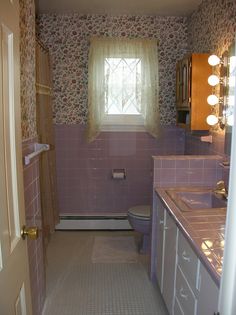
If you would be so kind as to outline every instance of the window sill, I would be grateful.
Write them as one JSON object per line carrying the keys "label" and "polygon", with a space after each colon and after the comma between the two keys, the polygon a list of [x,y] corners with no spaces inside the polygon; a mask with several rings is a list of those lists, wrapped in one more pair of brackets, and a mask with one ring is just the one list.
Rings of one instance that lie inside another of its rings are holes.
{"label": "window sill", "polygon": [[143,125],[104,125],[101,127],[101,131],[110,132],[144,132],[146,131]]}
{"label": "window sill", "polygon": [[145,132],[144,124],[144,120],[142,116],[140,115],[130,115],[126,114],[128,115],[105,115],[102,125],[101,129],[102,131],[117,132]]}

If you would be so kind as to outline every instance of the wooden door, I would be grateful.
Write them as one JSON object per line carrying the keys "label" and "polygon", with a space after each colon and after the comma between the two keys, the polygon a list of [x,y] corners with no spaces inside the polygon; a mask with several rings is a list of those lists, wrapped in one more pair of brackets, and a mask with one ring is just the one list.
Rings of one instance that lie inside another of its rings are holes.
{"label": "wooden door", "polygon": [[30,293],[27,248],[27,243],[21,237],[21,229],[25,222],[25,216],[23,192],[23,179],[21,142],[21,123],[20,100],[20,71],[19,48],[19,4],[17,0],[1,0],[0,5],[0,179],[0,281],[0,314],[7,315],[28,315],[32,314]]}
{"label": "wooden door", "polygon": [[208,78],[212,73],[212,67],[208,64],[208,60],[209,54],[192,54],[191,82],[191,130],[209,130],[209,126],[206,122],[207,116],[211,114],[212,109],[207,102],[207,98],[212,92],[212,87],[207,83]]}
{"label": "wooden door", "polygon": [[55,137],[54,133],[53,120],[51,88],[50,62],[49,53],[45,47],[37,39],[36,44],[36,93],[37,115],[37,131],[39,136],[40,142],[45,143],[50,145],[50,150],[43,154],[40,160],[40,182],[41,200],[43,219],[43,236],[45,248],[49,241],[51,233],[54,232],[55,226],[59,221],[56,185],[56,169],[55,146]]}

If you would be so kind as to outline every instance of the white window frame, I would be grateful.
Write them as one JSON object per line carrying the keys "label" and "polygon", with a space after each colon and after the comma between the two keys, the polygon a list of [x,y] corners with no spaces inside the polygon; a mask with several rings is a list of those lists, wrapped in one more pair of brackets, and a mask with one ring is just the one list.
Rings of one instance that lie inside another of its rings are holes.
{"label": "white window frame", "polygon": [[141,114],[139,115],[130,115],[126,114],[120,115],[109,115],[107,113],[104,117],[101,128],[102,131],[145,131],[144,124],[144,120]]}
{"label": "white window frame", "polygon": [[[105,111],[105,101],[104,104],[104,117],[102,121],[101,130],[102,131],[130,131],[141,132],[145,131],[144,124],[144,119],[140,112],[140,114],[106,114]],[[116,57],[125,59],[125,57],[121,56],[116,56]]]}

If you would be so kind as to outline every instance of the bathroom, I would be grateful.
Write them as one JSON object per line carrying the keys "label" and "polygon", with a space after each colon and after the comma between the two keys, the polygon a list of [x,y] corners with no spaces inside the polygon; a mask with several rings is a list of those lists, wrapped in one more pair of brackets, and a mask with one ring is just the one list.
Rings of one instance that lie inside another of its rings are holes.
{"label": "bathroom", "polygon": [[[128,9],[122,13],[91,11],[87,14],[83,13],[72,13],[68,10],[60,11],[60,6],[54,8],[54,13],[46,13],[42,8],[47,8],[46,1],[20,0],[21,54],[21,121],[23,151],[29,150],[38,139],[36,117],[35,76],[35,35],[39,38],[42,45],[48,49],[51,63],[53,94],[52,102],[55,143],[58,213],[61,219],[59,229],[72,230],[77,229],[108,230],[126,230],[128,225],[126,218],[127,210],[132,206],[152,203],[154,169],[152,156],[197,155],[206,155],[223,156],[225,160],[230,158],[225,152],[225,130],[211,130],[212,143],[200,141],[200,136],[176,126],[175,90],[176,74],[176,63],[188,53],[214,53],[220,56],[226,51],[234,40],[236,32],[236,5],[234,1],[226,0],[214,0],[195,1],[192,9],[180,12],[178,6],[173,7],[166,13],[159,14],[147,9],[141,13],[135,10],[129,13]],[[158,44],[159,106],[161,131],[160,136],[156,139],[144,131],[102,131],[93,142],[88,143],[85,136],[88,111],[88,65],[89,39],[94,36],[133,38],[147,38],[156,40]],[[42,314],[46,296],[45,270],[47,262],[43,245],[42,234],[37,240],[28,242],[29,261],[33,315]],[[24,169],[24,182],[26,217],[26,225],[42,225],[42,216],[40,203],[39,160]],[[227,183],[228,170],[205,168],[199,176],[199,169],[196,163],[187,182],[182,180],[183,184],[195,184],[209,180],[209,184],[215,183],[223,177]],[[170,186],[173,182],[173,167],[167,167],[161,170],[160,184]],[[112,169],[125,169],[125,179],[120,180],[112,178]],[[53,244],[55,233],[50,236],[49,245]],[[84,235],[90,235],[87,230]],[[124,235],[131,233],[124,231]]]}

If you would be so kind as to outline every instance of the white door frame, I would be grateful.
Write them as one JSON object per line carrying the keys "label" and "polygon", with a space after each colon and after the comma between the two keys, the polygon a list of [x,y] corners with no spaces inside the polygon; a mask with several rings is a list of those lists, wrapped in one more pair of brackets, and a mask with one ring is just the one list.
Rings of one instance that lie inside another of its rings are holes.
{"label": "white door frame", "polygon": [[[236,92],[235,90],[234,100],[235,98],[234,107],[234,124],[232,133],[231,146],[230,174],[229,183],[229,195],[228,202],[226,223],[225,232],[225,244],[224,253],[223,270],[222,274],[220,292],[219,305],[219,309],[220,315],[236,315],[236,130],[235,126],[236,118]],[[235,39],[235,47],[236,45],[236,37]],[[236,80],[236,73],[235,78]],[[235,49],[236,52],[236,46]]]}
{"label": "white door frame", "polygon": [[21,229],[25,222],[24,188],[23,183],[22,150],[21,127],[20,81],[20,61],[19,42],[20,38],[19,23],[19,0],[1,0],[0,3],[0,293],[0,314],[7,315],[32,315],[32,310],[30,288],[28,258],[27,242],[21,238]]}

